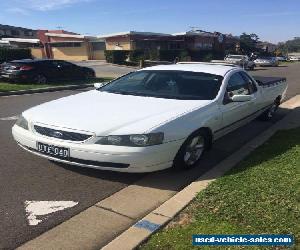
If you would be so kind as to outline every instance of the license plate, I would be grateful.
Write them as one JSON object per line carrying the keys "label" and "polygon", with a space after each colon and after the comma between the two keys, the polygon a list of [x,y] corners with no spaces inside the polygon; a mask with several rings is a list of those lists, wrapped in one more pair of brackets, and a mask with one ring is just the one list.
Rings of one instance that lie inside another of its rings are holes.
{"label": "license plate", "polygon": [[42,153],[56,157],[63,158],[69,158],[70,153],[68,148],[60,147],[52,145],[45,144],[43,143],[37,142],[37,150]]}

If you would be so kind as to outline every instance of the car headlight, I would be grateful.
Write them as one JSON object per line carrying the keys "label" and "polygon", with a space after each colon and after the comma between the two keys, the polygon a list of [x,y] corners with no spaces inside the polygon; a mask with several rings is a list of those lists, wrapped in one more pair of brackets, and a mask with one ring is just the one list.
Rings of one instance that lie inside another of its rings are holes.
{"label": "car headlight", "polygon": [[21,115],[18,119],[15,124],[23,128],[24,129],[28,130],[28,121]]}
{"label": "car headlight", "polygon": [[164,134],[160,132],[158,133],[141,134],[127,135],[112,135],[100,137],[96,143],[96,144],[107,145],[125,146],[142,147],[155,145],[164,143],[163,142],[164,136]]}

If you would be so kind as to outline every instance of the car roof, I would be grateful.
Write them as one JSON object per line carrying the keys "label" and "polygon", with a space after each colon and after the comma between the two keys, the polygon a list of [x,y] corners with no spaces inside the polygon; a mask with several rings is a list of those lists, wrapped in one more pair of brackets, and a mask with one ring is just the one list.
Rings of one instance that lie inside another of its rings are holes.
{"label": "car roof", "polygon": [[187,64],[182,64],[162,65],[149,67],[141,69],[141,71],[148,70],[156,70],[177,71],[185,71],[198,72],[212,74],[216,75],[225,76],[227,72],[228,72],[234,69],[239,69],[239,67],[219,64],[207,63],[189,63]]}

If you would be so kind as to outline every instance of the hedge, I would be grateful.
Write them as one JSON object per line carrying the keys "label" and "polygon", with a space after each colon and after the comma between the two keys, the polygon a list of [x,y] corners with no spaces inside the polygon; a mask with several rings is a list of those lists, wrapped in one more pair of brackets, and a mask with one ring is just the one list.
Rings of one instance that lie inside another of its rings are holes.
{"label": "hedge", "polygon": [[130,61],[135,62],[140,62],[138,61],[148,59],[146,53],[146,51],[142,50],[131,50],[133,51],[129,51],[129,55],[128,53]]}
{"label": "hedge", "polygon": [[7,62],[12,60],[25,59],[30,59],[32,58],[30,49],[18,49],[4,48],[0,48],[0,63]]}
{"label": "hedge", "polygon": [[126,50],[105,50],[105,53],[106,61],[110,63],[121,64],[125,62],[129,55],[130,51]]}
{"label": "hedge", "polygon": [[224,52],[212,51],[187,50],[133,50],[132,51],[126,50],[105,50],[105,54],[107,62],[119,64],[125,64],[126,59],[129,59],[130,62],[138,62],[141,60],[147,60],[168,61],[173,62],[177,57],[181,61],[209,61],[213,59],[224,59]]}

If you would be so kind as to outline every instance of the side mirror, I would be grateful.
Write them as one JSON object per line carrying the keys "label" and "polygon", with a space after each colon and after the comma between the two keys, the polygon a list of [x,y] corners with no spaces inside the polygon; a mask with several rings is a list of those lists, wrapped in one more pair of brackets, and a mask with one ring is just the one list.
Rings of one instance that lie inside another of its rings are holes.
{"label": "side mirror", "polygon": [[230,99],[234,102],[244,102],[252,100],[252,97],[249,95],[233,95]]}
{"label": "side mirror", "polygon": [[108,83],[106,82],[102,82],[100,83],[94,83],[94,87],[97,89],[102,87]]}

